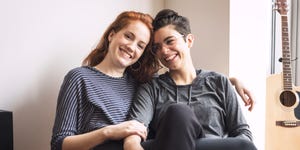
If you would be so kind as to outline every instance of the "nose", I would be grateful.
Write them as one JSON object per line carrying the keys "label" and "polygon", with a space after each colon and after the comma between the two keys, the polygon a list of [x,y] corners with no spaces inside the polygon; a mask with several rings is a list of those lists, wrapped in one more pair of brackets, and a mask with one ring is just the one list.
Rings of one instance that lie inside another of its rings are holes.
{"label": "nose", "polygon": [[134,42],[132,42],[128,44],[127,47],[130,52],[133,52],[134,51],[136,47]]}
{"label": "nose", "polygon": [[160,51],[163,53],[165,53],[169,51],[169,47],[167,45],[163,44],[162,43]]}

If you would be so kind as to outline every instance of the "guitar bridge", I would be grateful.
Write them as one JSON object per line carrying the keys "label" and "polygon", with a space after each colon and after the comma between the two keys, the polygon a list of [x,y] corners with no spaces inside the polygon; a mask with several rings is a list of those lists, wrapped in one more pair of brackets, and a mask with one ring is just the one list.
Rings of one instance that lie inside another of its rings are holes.
{"label": "guitar bridge", "polygon": [[296,127],[300,126],[300,121],[286,120],[284,121],[276,121],[276,125],[279,126],[292,128],[290,127]]}

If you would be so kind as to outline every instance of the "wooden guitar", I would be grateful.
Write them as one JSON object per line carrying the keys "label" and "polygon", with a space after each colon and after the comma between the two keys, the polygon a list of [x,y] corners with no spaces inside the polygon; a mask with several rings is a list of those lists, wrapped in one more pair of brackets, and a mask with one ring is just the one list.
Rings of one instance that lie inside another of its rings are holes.
{"label": "wooden guitar", "polygon": [[266,144],[265,146],[266,150],[300,150],[300,107],[299,102],[300,92],[300,87],[293,86],[292,81],[291,61],[291,57],[288,28],[287,4],[285,0],[277,0],[276,4],[277,10],[281,16],[282,46],[282,73],[269,76],[267,79],[266,108]]}

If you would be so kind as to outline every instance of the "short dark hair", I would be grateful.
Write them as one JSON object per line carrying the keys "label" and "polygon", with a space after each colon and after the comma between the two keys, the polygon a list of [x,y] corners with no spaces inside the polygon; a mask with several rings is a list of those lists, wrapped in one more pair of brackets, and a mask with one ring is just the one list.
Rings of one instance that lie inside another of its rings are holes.
{"label": "short dark hair", "polygon": [[174,25],[176,31],[185,36],[188,34],[192,33],[191,32],[190,24],[188,18],[180,15],[176,12],[174,10],[168,9],[164,9],[160,11],[159,11],[157,15],[155,17],[152,24],[153,26],[154,32],[158,30],[163,27],[167,26],[168,25]]}

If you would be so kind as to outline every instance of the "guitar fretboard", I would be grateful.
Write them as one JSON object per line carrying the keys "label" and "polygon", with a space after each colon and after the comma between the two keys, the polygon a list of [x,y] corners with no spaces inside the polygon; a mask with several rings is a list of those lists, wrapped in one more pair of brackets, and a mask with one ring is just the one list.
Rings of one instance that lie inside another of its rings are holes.
{"label": "guitar fretboard", "polygon": [[288,18],[286,15],[282,15],[281,17],[282,33],[282,60],[283,78],[283,85],[284,90],[292,90],[292,84],[291,61],[291,57],[290,46],[289,41]]}

